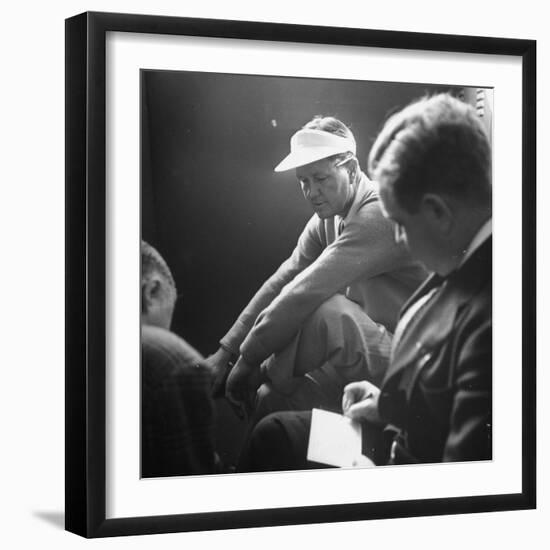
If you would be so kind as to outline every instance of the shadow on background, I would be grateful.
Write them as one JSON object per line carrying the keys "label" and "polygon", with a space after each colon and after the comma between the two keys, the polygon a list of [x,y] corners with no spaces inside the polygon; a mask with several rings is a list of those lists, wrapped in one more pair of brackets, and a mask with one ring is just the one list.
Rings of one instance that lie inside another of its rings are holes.
{"label": "shadow on background", "polygon": [[65,528],[65,516],[64,512],[60,511],[34,511],[33,513],[34,517],[38,518],[55,527],[64,530]]}

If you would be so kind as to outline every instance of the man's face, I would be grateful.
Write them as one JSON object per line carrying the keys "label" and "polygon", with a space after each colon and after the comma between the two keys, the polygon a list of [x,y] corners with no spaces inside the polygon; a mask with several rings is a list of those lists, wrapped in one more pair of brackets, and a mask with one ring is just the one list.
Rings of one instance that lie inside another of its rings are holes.
{"label": "man's face", "polygon": [[323,219],[342,213],[346,210],[353,196],[353,190],[351,186],[350,176],[345,164],[338,166],[338,162],[333,159],[323,159],[313,163],[297,168],[296,175],[300,183],[303,194],[319,217]]}
{"label": "man's face", "polygon": [[379,181],[379,193],[382,204],[384,215],[394,223],[395,235],[395,241],[406,245],[412,257],[422,263],[428,270],[437,272],[443,275],[442,270],[441,242],[440,235],[435,231],[429,215],[422,207],[415,213],[411,213],[401,207],[396,201],[391,184]]}

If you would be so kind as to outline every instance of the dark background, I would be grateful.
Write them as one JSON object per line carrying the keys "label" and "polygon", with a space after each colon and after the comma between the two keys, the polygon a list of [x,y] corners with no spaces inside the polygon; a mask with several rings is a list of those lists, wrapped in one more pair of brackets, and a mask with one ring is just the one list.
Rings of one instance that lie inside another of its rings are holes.
{"label": "dark background", "polygon": [[[290,136],[315,115],[335,116],[351,127],[357,141],[359,162],[365,168],[369,149],[387,117],[416,98],[439,91],[464,92],[461,88],[427,85],[167,71],[142,71],[142,237],[158,249],[172,270],[180,296],[176,308],[172,329],[205,355],[215,352],[219,341],[261,284],[291,252],[303,227],[312,213],[302,196],[293,172],[274,173],[273,169],[288,152]],[[223,460],[234,461],[242,436],[242,426],[231,413],[224,400],[218,400],[218,444]]]}

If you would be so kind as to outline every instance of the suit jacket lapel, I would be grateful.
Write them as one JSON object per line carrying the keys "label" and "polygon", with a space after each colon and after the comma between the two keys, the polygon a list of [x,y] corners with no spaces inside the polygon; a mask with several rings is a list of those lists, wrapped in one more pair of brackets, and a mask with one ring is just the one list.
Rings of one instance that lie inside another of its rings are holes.
{"label": "suit jacket lapel", "polygon": [[[485,283],[488,278],[492,277],[492,238],[488,238],[474,253],[463,266],[449,276],[445,281],[442,287],[419,314],[414,316],[394,350],[392,363],[389,368],[385,377],[384,384],[398,373],[408,367],[420,369],[429,359],[430,350],[434,349],[448,337],[453,328],[458,312],[469,300],[479,287]],[[403,312],[413,303],[436,286],[441,279],[434,274],[419,289],[405,306]]]}
{"label": "suit jacket lapel", "polygon": [[[413,351],[407,347],[411,337],[411,333],[418,320],[422,316],[424,308],[429,307],[423,304],[418,312],[415,313],[413,317],[400,333],[399,326],[394,336],[392,355],[392,359],[399,357],[400,350],[406,350]],[[432,274],[417,290],[405,304],[402,308],[400,316],[401,320],[405,316],[411,307],[434,289],[443,284],[443,278],[436,274]],[[433,301],[431,297],[428,302]],[[396,362],[393,360],[392,365]]]}
{"label": "suit jacket lapel", "polygon": [[400,310],[399,317],[402,318],[405,313],[416,301],[429,292],[435,287],[440,285],[444,279],[436,273],[433,273],[427,277],[427,278],[417,289],[409,298],[404,304]]}

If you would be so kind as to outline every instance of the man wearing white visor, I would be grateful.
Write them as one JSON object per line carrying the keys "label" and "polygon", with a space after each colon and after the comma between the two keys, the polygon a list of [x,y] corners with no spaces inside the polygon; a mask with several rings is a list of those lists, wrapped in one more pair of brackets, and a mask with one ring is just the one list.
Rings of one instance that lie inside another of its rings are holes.
{"label": "man wearing white visor", "polygon": [[353,134],[346,125],[332,117],[317,117],[292,136],[289,155],[275,168],[276,172],[294,169],[305,197],[315,212],[303,231],[292,254],[262,286],[221,341],[219,350],[206,360],[216,376],[215,386],[222,384],[232,355],[239,358],[226,380],[226,398],[251,417],[252,425],[271,412],[281,410],[308,410],[314,407],[340,410],[343,387],[352,381],[365,379],[380,383],[387,367],[393,331],[402,305],[426,276],[424,269],[412,261],[404,246],[395,243],[391,223],[385,219],[380,208],[376,187],[361,170],[356,155],[356,144]]}

